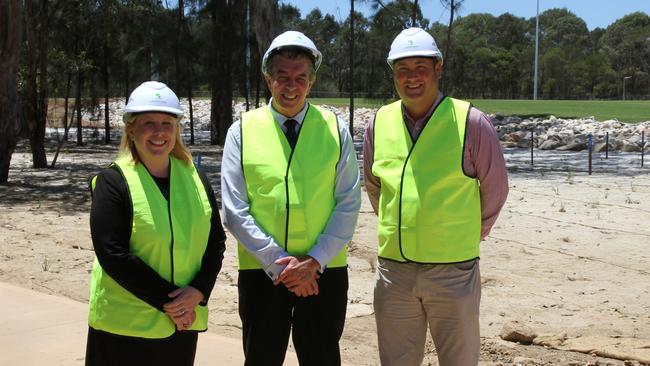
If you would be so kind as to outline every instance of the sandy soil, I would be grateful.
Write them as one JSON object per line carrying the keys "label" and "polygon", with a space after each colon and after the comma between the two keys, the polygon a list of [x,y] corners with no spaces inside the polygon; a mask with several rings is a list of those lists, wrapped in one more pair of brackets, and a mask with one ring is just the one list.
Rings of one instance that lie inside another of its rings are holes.
{"label": "sandy soil", "polygon": [[[650,242],[650,168],[589,176],[585,173],[510,165],[510,196],[501,216],[488,239],[482,243],[481,365],[632,365],[650,362]],[[93,254],[88,225],[89,199],[86,180],[114,157],[115,148],[94,145],[80,148],[69,146],[59,158],[56,169],[40,171],[31,168],[29,155],[21,148],[13,157],[9,184],[0,187],[0,280],[43,292],[65,296],[80,301],[87,301],[89,277]],[[350,283],[348,317],[341,345],[344,362],[350,365],[378,365],[372,303],[373,273],[376,254],[375,217],[365,196],[356,233],[350,246]],[[210,300],[210,330],[234,338],[240,338],[240,323],[237,311],[237,276],[235,243],[230,236],[224,266]],[[216,148],[203,146],[192,150],[202,154],[204,166],[218,194],[219,153]],[[498,335],[506,323],[538,335],[532,346],[502,340]],[[424,365],[437,365],[434,347],[429,340]]]}

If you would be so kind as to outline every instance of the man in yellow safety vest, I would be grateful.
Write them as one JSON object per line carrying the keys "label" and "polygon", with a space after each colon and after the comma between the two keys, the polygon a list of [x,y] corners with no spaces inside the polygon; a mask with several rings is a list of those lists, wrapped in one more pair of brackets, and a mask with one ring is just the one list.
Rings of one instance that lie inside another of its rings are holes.
{"label": "man in yellow safety vest", "polygon": [[294,346],[300,363],[306,365],[340,365],[339,343],[343,329],[347,303],[348,284],[346,246],[353,235],[360,205],[359,172],[351,137],[345,125],[331,112],[306,102],[306,97],[314,83],[322,56],[312,41],[300,32],[288,31],[275,38],[264,55],[262,65],[264,77],[273,97],[269,105],[245,113],[228,131],[222,162],[222,190],[225,224],[238,240],[239,285],[239,311],[242,322],[245,365],[282,365],[291,331]]}
{"label": "man in yellow safety vest", "polygon": [[497,135],[489,119],[467,102],[444,96],[438,89],[444,59],[431,35],[419,27],[403,30],[393,41],[387,60],[393,72],[394,84],[401,100],[381,108],[366,129],[364,145],[364,172],[366,189],[372,205],[378,216],[378,259],[374,301],[381,365],[422,365],[426,333],[429,327],[441,366],[477,365],[480,347],[479,325],[480,282],[479,265],[479,243],[489,232],[506,200],[508,188],[506,167]]}

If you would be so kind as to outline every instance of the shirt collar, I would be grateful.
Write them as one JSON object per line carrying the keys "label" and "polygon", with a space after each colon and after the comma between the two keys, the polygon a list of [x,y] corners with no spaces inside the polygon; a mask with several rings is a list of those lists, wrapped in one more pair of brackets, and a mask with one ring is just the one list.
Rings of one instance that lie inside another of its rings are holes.
{"label": "shirt collar", "polygon": [[438,92],[438,95],[435,101],[425,115],[419,120],[413,120],[412,118],[407,112],[402,103],[402,105],[403,119],[409,123],[416,124],[421,122],[425,119],[430,118],[433,111],[440,102],[444,96],[441,92]]}
{"label": "shirt collar", "polygon": [[305,102],[305,104],[301,110],[298,114],[292,117],[288,117],[281,114],[273,108],[272,101],[274,100],[271,98],[269,102],[268,106],[273,116],[275,121],[281,126],[283,126],[284,122],[289,119],[293,119],[297,121],[298,125],[301,125],[303,121],[309,106],[309,102]]}

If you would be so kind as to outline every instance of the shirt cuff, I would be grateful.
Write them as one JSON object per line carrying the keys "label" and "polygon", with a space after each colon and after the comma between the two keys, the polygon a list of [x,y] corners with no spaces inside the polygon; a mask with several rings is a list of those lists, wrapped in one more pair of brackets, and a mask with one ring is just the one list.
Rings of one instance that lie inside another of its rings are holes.
{"label": "shirt cuff", "polygon": [[330,261],[326,258],[328,258],[327,253],[320,248],[319,247],[315,247],[307,254],[312,258],[317,261],[320,266],[319,272],[322,274],[327,267],[327,263]]}
{"label": "shirt cuff", "polygon": [[[286,265],[280,265],[273,262],[267,266],[264,270],[266,274],[271,280],[275,281],[279,276],[281,272],[285,269]],[[279,256],[276,260],[286,256],[286,254],[282,254],[284,255]]]}

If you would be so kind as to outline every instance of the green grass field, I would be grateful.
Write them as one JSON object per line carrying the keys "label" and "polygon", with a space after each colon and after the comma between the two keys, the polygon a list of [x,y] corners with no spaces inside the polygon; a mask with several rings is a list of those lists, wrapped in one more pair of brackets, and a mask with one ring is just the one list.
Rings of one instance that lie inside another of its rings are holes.
{"label": "green grass field", "polygon": [[486,113],[500,113],[506,115],[517,115],[521,117],[546,117],[552,115],[561,118],[578,118],[594,116],[596,120],[601,121],[616,119],[622,122],[639,122],[650,121],[650,101],[602,101],[580,100],[540,100],[536,101],[528,100],[478,100],[470,100],[475,106]]}
{"label": "green grass field", "polygon": [[[559,118],[580,118],[594,116],[596,120],[601,121],[616,119],[622,122],[628,122],[632,123],[650,121],[650,101],[602,101],[580,100],[503,100],[475,99],[470,101],[478,108],[486,113],[499,113],[505,115],[516,115],[522,117],[546,117],[553,115]],[[323,104],[339,106],[349,106],[349,98],[314,98],[310,100],[316,104]],[[382,100],[360,98],[355,100],[355,107],[377,108],[383,104]]]}

